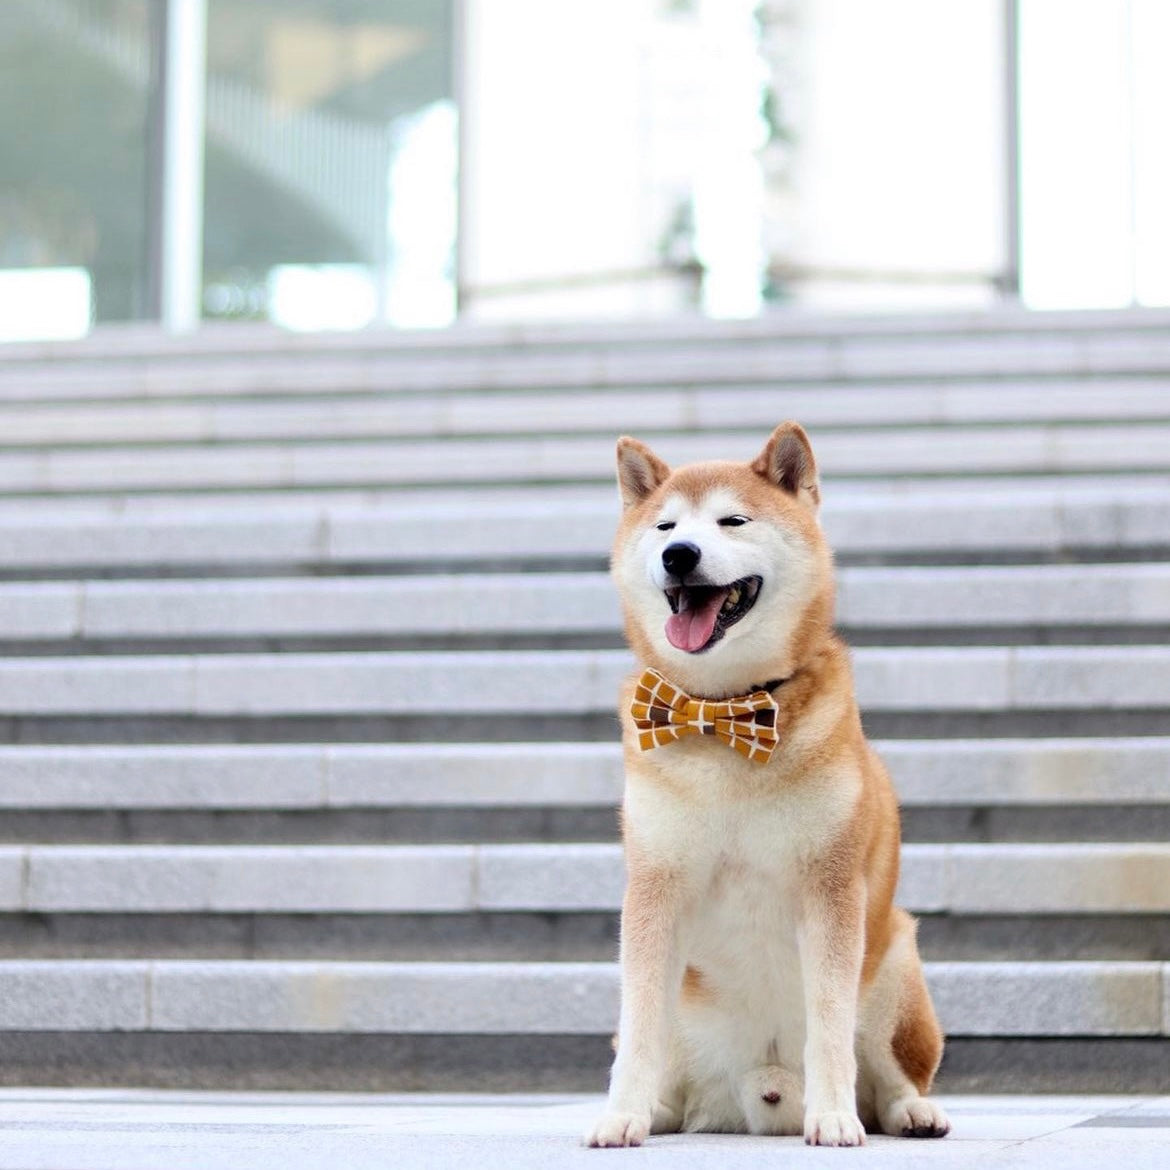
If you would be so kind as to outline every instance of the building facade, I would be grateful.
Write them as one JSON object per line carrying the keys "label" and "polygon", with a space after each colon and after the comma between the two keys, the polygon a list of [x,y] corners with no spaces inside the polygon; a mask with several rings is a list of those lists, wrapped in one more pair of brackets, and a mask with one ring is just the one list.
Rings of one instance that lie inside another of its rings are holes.
{"label": "building facade", "polygon": [[1170,232],[1159,209],[1170,203],[1170,82],[1161,64],[1170,22],[1162,0],[883,0],[161,0],[8,0],[0,10],[0,339],[77,336],[96,324],[154,320],[182,330],[206,321],[259,319],[298,329],[444,325],[457,318],[631,316],[699,309],[717,315],[748,316],[776,303],[853,308],[977,306],[1020,292],[1034,305],[1170,304]]}

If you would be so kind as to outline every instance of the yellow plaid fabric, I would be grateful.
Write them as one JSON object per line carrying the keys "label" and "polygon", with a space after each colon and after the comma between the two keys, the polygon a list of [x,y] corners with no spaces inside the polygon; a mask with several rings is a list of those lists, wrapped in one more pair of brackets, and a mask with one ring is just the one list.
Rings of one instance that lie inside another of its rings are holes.
{"label": "yellow plaid fabric", "polygon": [[776,726],[779,706],[772,694],[762,689],[747,696],[722,701],[695,699],[671,684],[654,669],[647,669],[639,678],[630,708],[638,731],[639,746],[644,752],[689,735],[713,735],[750,760],[766,763],[779,743]]}

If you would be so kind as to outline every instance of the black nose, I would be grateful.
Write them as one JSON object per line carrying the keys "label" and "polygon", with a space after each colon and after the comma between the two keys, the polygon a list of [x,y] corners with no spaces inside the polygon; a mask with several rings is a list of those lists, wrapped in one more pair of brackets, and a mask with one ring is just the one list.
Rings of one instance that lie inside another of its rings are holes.
{"label": "black nose", "polygon": [[687,542],[675,542],[665,548],[662,554],[663,565],[668,574],[681,579],[694,570],[701,558],[701,550],[694,544]]}

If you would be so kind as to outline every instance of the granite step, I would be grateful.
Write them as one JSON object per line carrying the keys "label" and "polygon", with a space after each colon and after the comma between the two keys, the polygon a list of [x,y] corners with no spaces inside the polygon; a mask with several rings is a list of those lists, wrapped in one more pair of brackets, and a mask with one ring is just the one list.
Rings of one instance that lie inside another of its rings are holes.
{"label": "granite step", "polygon": [[604,565],[616,521],[612,435],[635,430],[670,459],[751,456],[782,416],[809,424],[825,476],[824,526],[839,556],[841,622],[851,637],[866,725],[890,765],[904,808],[903,900],[918,913],[928,977],[951,1041],[943,1083],[1019,1088],[1166,1089],[1170,1035],[1170,507],[1170,313],[1004,313],[876,319],[781,316],[755,322],[457,329],[446,333],[304,338],[244,327],[176,339],[106,330],[77,345],[7,346],[0,359],[0,697],[0,1081],[275,1087],[601,1089],[617,1012],[616,932],[623,871],[615,821],[622,779],[614,712],[619,679],[629,666]]}
{"label": "granite step", "polygon": [[[69,959],[107,957],[235,959],[487,960],[606,961],[616,954],[624,866],[618,844],[448,844],[392,846],[348,843],[336,845],[0,845],[0,956]],[[1170,846],[1162,842],[905,844],[897,901],[918,916],[924,956],[965,960],[1070,959],[1164,961],[1170,959]]]}
{"label": "granite step", "polygon": [[[585,495],[461,496],[447,492],[436,501],[400,499],[386,503],[332,505],[312,500],[267,501],[257,496],[212,502],[64,501],[48,505],[40,500],[0,508],[0,575],[73,576],[192,573],[346,572],[372,567],[385,571],[434,571],[441,567],[487,569],[605,567],[619,511],[614,488]],[[899,484],[826,499],[822,523],[840,562],[1005,560],[1166,559],[1170,554],[1170,486],[1065,484],[1001,493],[986,489],[912,491]]]}
{"label": "granite step", "polygon": [[[0,911],[11,913],[176,913],[389,914],[617,912],[625,882],[619,844],[558,843],[554,844],[308,845],[0,845]],[[898,902],[914,913],[961,915],[1076,914],[1147,915],[1170,913],[1170,843],[906,844],[904,848]]]}
{"label": "granite step", "polygon": [[[613,429],[601,436],[403,439],[225,445],[177,444],[144,447],[60,448],[31,451],[0,450],[0,494],[11,496],[97,492],[305,489],[354,486],[371,489],[383,487],[504,484],[611,483],[613,478]],[[882,480],[894,476],[1094,475],[1111,472],[1170,473],[1170,422],[1018,425],[1008,427],[892,429],[888,431],[827,430],[810,434],[825,478]],[[751,460],[759,451],[768,430],[754,427],[749,431],[706,432],[697,436],[650,432],[641,434],[670,464],[717,458]]]}
{"label": "granite step", "polygon": [[[460,742],[615,738],[615,697],[632,661],[623,650],[297,652],[28,657],[0,659],[0,740],[11,742],[297,741]],[[861,647],[852,651],[858,693],[869,734],[886,738],[986,735],[1150,735],[1165,730],[1170,691],[1170,646],[1096,646]]]}
{"label": "granite step", "polygon": [[696,317],[667,322],[510,329],[490,326],[465,326],[439,332],[370,331],[350,336],[300,337],[262,328],[208,329],[189,339],[151,339],[139,331],[102,330],[102,335],[79,343],[7,346],[0,364],[0,399],[30,400],[284,394],[332,389],[437,393],[527,387],[539,389],[806,380],[833,382],[1020,377],[1031,379],[1163,374],[1170,365],[1170,342],[1165,311],[1039,314],[1008,308],[1004,311],[887,317],[776,314],[748,322],[711,322]]}
{"label": "granite step", "polygon": [[[555,649],[587,640],[600,647],[622,645],[621,616],[613,585],[606,573],[450,574],[307,578],[202,579],[0,583],[0,646],[42,645],[47,651],[66,652],[75,644],[164,646],[331,642],[363,648],[474,643],[499,646],[520,640]],[[896,642],[912,634],[951,644],[999,635],[1006,641],[1149,640],[1154,629],[1164,642],[1170,632],[1170,562],[1065,566],[843,567],[837,574],[837,623],[851,641]]]}
{"label": "granite step", "polygon": [[[72,960],[54,963],[12,960],[0,962],[0,1031],[280,1032],[513,1035],[611,1034],[617,1019],[617,968],[612,963],[389,963],[145,961]],[[1170,963],[1041,962],[929,963],[926,974],[945,1031],[955,1036],[1170,1036],[1164,1001]]]}
{"label": "granite step", "polygon": [[[300,961],[115,960],[4,960],[0,962],[0,1038],[6,1057],[3,1075],[27,1083],[120,1083],[301,1088],[320,1083],[315,1068],[334,1069],[339,1044],[348,1053],[345,1075],[333,1078],[334,1087],[377,1089],[600,1089],[605,1082],[618,1003],[617,967],[609,963],[401,963]],[[1095,1085],[1097,1092],[1165,1088],[1169,964],[1162,962],[1006,962],[928,962],[927,979],[949,1042],[941,1083],[970,1084],[993,1077],[1001,1091]]]}
{"label": "granite step", "polygon": [[[620,746],[613,740],[605,743],[509,743],[345,744],[0,746],[0,807],[6,816],[19,809],[50,811],[107,810],[308,811],[389,808],[613,808],[620,798],[623,778]],[[891,772],[903,807],[973,807],[1036,808],[1144,806],[1170,801],[1165,777],[1170,769],[1170,737],[1101,739],[955,739],[943,741],[875,741]]]}
{"label": "granite step", "polygon": [[[469,715],[611,715],[620,684],[633,665],[625,650],[545,651],[491,650],[245,654],[129,655],[0,659],[0,708],[12,715],[140,715],[227,716],[387,714],[432,717],[455,711]],[[1082,711],[1094,709],[1165,711],[1170,705],[1170,646],[1141,646],[863,647],[852,652],[858,697],[863,711]]]}
{"label": "granite step", "polygon": [[796,418],[821,438],[839,428],[980,428],[1045,424],[1148,423],[1170,419],[1170,406],[1164,378],[1117,376],[1111,378],[1053,379],[1040,386],[1030,379],[894,384],[761,382],[757,385],[671,385],[590,389],[425,393],[403,393],[393,389],[350,389],[343,385],[259,398],[246,391],[168,400],[151,397],[65,402],[0,402],[0,449],[77,448],[207,443],[227,445],[267,442],[585,434],[721,432],[732,423],[737,430],[767,433],[783,418]]}
{"label": "granite step", "polygon": [[[10,843],[340,844],[615,841],[622,780],[620,746],[612,741],[595,743],[158,745],[0,746],[0,841]],[[879,740],[901,801],[904,840],[928,843],[1017,841],[1046,842],[1163,840],[1170,838],[1170,806],[1164,779],[1170,769],[1170,739]]]}

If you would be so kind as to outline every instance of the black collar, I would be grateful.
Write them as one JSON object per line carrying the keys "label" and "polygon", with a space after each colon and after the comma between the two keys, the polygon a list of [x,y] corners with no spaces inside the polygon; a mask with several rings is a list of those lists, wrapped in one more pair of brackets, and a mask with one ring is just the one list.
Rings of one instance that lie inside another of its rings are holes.
{"label": "black collar", "polygon": [[692,698],[702,701],[717,702],[729,702],[739,698],[743,698],[761,691],[771,693],[794,678],[796,671],[792,675],[782,678],[771,680],[761,684],[754,684],[750,686],[743,692],[730,696],[723,696],[715,697],[706,695],[690,694]]}

